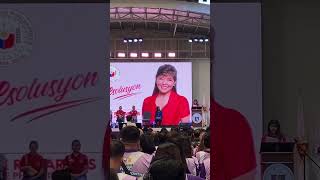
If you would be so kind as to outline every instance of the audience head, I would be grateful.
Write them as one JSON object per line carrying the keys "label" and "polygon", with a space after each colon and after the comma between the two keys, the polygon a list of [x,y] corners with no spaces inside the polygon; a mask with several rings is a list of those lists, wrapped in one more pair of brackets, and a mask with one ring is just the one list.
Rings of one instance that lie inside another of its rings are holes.
{"label": "audience head", "polygon": [[123,156],[125,152],[125,147],[123,143],[121,141],[117,140],[113,140],[111,141],[110,150],[110,168],[116,170],[117,172],[120,168],[121,164],[123,160]]}
{"label": "audience head", "polygon": [[183,152],[185,157],[188,158],[192,158],[193,154],[193,150],[192,145],[190,138],[185,136],[181,136],[180,138],[179,136],[179,141],[181,141],[182,148],[182,152]]}
{"label": "audience head", "polygon": [[119,110],[122,110],[122,106],[119,106]]}
{"label": "audience head", "polygon": [[117,173],[114,171],[116,170],[110,169],[110,180],[119,180]]}
{"label": "audience head", "polygon": [[79,140],[73,140],[72,143],[72,149],[74,153],[76,153],[80,152],[81,148],[81,144]]}
{"label": "audience head", "polygon": [[152,162],[162,159],[171,159],[176,160],[180,162],[182,162],[182,160],[180,154],[180,150],[177,145],[176,145],[172,143],[166,143],[159,145],[159,147],[158,147],[154,157],[152,160]]}
{"label": "audience head", "polygon": [[141,134],[140,141],[140,145],[142,149],[142,152],[149,154],[153,154],[155,151],[156,150],[153,137],[151,135],[147,135],[143,134],[142,136]]}
{"label": "audience head", "polygon": [[149,169],[149,173],[148,174],[144,179],[145,180],[185,180],[185,178],[186,174],[185,169],[182,163],[176,160],[170,159],[162,159],[152,163]]}
{"label": "audience head", "polygon": [[141,134],[139,129],[137,127],[133,126],[127,126],[123,128],[120,132],[121,141],[125,143],[138,143],[140,138],[140,134]]}
{"label": "audience head", "polygon": [[31,141],[29,144],[29,149],[31,153],[36,153],[38,151],[39,145],[37,141]]}
{"label": "audience head", "polygon": [[165,143],[167,140],[167,133],[163,132],[161,132],[156,135],[158,135],[159,145]]}
{"label": "audience head", "polygon": [[174,143],[179,149],[181,159],[183,164],[186,169],[186,172],[189,173],[190,173],[188,169],[186,159],[185,152],[183,152],[183,142],[181,136],[178,135],[178,136],[168,138],[168,142]]}
{"label": "audience head", "polygon": [[168,132],[168,130],[167,129],[163,127],[162,129],[161,127],[160,133],[164,133],[167,134]]}
{"label": "audience head", "polygon": [[210,149],[210,131],[209,133],[205,133],[205,135],[203,137],[204,147],[208,149]]}
{"label": "audience head", "polygon": [[132,106],[132,110],[135,110],[135,106]]}

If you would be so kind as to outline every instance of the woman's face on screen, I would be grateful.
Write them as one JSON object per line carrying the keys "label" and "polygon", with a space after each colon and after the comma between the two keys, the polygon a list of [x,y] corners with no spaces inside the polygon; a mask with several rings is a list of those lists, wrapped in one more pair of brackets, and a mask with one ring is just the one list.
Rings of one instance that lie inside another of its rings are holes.
{"label": "woman's face on screen", "polygon": [[165,94],[171,91],[172,90],[176,83],[174,80],[173,76],[169,74],[162,74],[164,75],[159,75],[156,79],[156,84],[158,88],[160,93]]}

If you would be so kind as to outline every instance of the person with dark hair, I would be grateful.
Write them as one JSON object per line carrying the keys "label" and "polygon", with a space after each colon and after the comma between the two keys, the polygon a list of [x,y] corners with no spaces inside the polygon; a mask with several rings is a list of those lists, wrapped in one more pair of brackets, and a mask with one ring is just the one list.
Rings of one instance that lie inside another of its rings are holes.
{"label": "person with dark hair", "polygon": [[145,98],[143,103],[142,112],[143,115],[146,111],[147,112],[151,113],[151,123],[154,123],[155,119],[156,111],[157,107],[159,107],[162,113],[162,118],[161,125],[178,125],[180,122],[185,123],[190,123],[190,109],[188,101],[185,97],[178,94],[176,89],[177,81],[177,71],[175,67],[166,63],[165,65],[160,66],[157,72],[155,81],[155,85],[154,90],[152,96]]}
{"label": "person with dark hair", "polygon": [[165,143],[167,140],[167,134],[169,133],[164,132],[160,132],[159,134],[158,132],[159,145]]}
{"label": "person with dark hair", "polygon": [[140,136],[140,145],[142,149],[142,152],[152,155],[155,151],[156,150],[153,137],[150,135],[146,135],[144,134]]}
{"label": "person with dark hair", "polygon": [[[110,169],[112,173],[112,171],[119,172],[121,167],[123,166],[123,158],[125,151],[125,147],[123,143],[121,141],[117,140],[113,140],[111,141],[110,152]],[[125,172],[127,173],[118,173],[117,178],[119,178],[121,180],[125,179],[126,180],[136,180],[137,178],[133,176],[130,175],[130,172]],[[110,177],[111,179],[111,175],[110,173]]]}
{"label": "person with dark hair", "polygon": [[132,123],[137,123],[137,120],[138,112],[135,107],[136,106],[132,106],[132,110],[128,113],[128,116]]}
{"label": "person with dark hair", "polygon": [[186,136],[181,136],[180,138],[179,136],[179,141],[181,141],[182,148],[182,152],[183,152],[186,158],[186,162],[188,167],[188,169],[192,175],[198,175],[199,164],[197,158],[193,156],[193,150],[190,138]]}
{"label": "person with dark hair", "polygon": [[176,160],[170,159],[161,159],[152,163],[148,174],[144,178],[144,180],[185,180],[186,176],[185,168],[184,168],[182,163]]}
{"label": "person with dark hair", "polygon": [[118,124],[119,122],[119,127],[121,123],[124,123],[125,116],[126,112],[122,110],[122,106],[119,106],[118,112],[117,110],[116,113],[115,112],[117,119]]}
{"label": "person with dark hair", "polygon": [[71,174],[73,180],[85,180],[87,179],[88,167],[88,157],[80,152],[81,148],[81,144],[79,140],[73,140],[72,143],[72,153],[64,158],[64,168],[69,170]]}
{"label": "person with dark hair", "polygon": [[[110,177],[109,175],[110,179],[111,180],[119,180],[117,173],[112,169],[110,169]],[[106,180],[108,180],[107,178]]]}
{"label": "person with dark hair", "polygon": [[128,126],[123,128],[120,132],[120,136],[121,140],[125,146],[124,163],[127,169],[132,172],[132,175],[137,176],[142,176],[146,173],[148,169],[153,156],[142,152],[140,150],[140,131],[137,127],[133,126]]}
{"label": "person with dark hair", "polygon": [[42,156],[38,153],[38,150],[39,146],[37,141],[31,141],[29,144],[29,148],[30,152],[24,155],[20,161],[20,169],[23,173],[23,179],[21,180],[44,180],[46,176],[45,171],[45,161]]}
{"label": "person with dark hair", "polygon": [[204,147],[203,151],[201,151],[196,154],[196,158],[198,159],[199,165],[199,173],[200,177],[205,178],[209,180],[210,178],[210,133],[206,132],[203,137],[203,141]]}
{"label": "person with dark hair", "polygon": [[[185,175],[184,179],[188,180],[197,179],[195,175],[190,174],[188,168],[186,164],[186,160],[183,154],[181,146],[180,148],[176,143],[166,142],[168,143],[160,144],[158,148],[153,159],[152,160],[151,165],[159,161],[164,160],[168,161],[169,160],[174,160],[180,163],[185,173]],[[149,171],[150,173],[150,168]]]}
{"label": "person with dark hair", "polygon": [[162,111],[161,111],[159,106],[156,107],[155,117],[155,121],[156,127],[157,127],[161,126],[162,118],[163,114],[162,116]]}
{"label": "person with dark hair", "polygon": [[3,155],[5,154],[0,154],[0,180],[7,180],[7,160],[5,156]]}
{"label": "person with dark hair", "polygon": [[264,135],[262,139],[262,142],[267,142],[272,143],[276,142],[280,143],[284,143],[286,142],[286,138],[285,137],[281,132],[280,126],[280,122],[277,120],[270,120],[268,124],[268,130],[267,134]]}

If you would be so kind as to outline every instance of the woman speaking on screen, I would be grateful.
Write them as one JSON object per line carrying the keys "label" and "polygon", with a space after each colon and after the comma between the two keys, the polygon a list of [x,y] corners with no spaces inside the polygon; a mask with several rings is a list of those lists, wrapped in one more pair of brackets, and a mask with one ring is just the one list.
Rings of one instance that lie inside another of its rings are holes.
{"label": "woman speaking on screen", "polygon": [[166,64],[159,67],[156,75],[155,86],[153,91],[153,95],[144,99],[142,110],[143,114],[147,112],[151,114],[150,123],[154,123],[157,107],[159,107],[162,113],[161,125],[165,126],[176,125],[180,123],[190,123],[190,111],[189,104],[187,100],[184,96],[179,95],[176,90],[177,80],[177,71],[175,67],[168,64]]}

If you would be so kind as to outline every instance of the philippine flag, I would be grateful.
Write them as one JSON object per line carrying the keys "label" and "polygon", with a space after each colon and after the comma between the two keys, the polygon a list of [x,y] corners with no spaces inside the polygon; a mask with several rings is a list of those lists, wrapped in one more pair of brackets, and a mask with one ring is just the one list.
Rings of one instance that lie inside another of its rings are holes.
{"label": "philippine flag", "polygon": [[0,48],[3,49],[8,49],[13,47],[15,43],[15,34],[10,33],[9,36],[8,35],[6,39],[4,39],[0,38]]}

